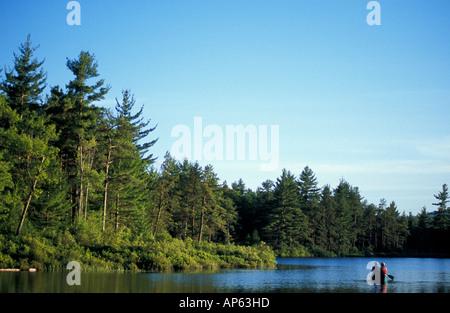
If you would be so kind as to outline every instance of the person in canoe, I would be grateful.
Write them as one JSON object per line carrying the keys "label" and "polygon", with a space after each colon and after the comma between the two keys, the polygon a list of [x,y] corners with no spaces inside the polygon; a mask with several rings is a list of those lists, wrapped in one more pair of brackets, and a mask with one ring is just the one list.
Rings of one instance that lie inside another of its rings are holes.
{"label": "person in canoe", "polygon": [[381,286],[385,285],[388,279],[387,269],[384,262],[381,263],[380,272],[380,282]]}

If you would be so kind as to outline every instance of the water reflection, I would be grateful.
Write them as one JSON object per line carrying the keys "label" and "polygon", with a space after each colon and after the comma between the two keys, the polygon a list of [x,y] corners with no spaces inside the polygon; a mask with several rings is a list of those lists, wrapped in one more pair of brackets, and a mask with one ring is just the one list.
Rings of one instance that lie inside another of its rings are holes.
{"label": "water reflection", "polygon": [[308,265],[290,264],[278,264],[277,267],[278,270],[296,270],[313,269],[319,267],[317,266]]}
{"label": "water reflection", "polygon": [[368,273],[365,266],[372,259],[360,258],[348,259],[279,259],[277,268],[265,270],[230,269],[211,271],[162,273],[81,273],[81,286],[68,286],[66,282],[66,273],[56,273],[0,272],[0,293],[62,293],[66,292],[99,293],[235,293],[243,292],[284,293],[317,292],[322,293],[337,293],[341,292],[360,293],[382,292],[395,293],[450,293],[450,259],[385,259],[389,272],[395,276],[395,280],[388,282],[384,289],[379,286],[368,285],[365,279]]}

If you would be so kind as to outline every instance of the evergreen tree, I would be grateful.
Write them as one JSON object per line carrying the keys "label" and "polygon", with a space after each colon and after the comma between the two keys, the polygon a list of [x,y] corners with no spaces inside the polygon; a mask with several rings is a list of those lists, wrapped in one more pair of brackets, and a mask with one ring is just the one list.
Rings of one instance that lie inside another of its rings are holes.
{"label": "evergreen tree", "polygon": [[[74,148],[78,143],[78,138],[75,129],[75,125],[72,120],[74,118],[73,107],[71,100],[66,95],[63,89],[57,86],[51,88],[50,94],[47,99],[44,105],[44,112],[49,118],[48,124],[52,124],[55,125],[59,136],[53,143],[60,151],[59,155],[61,164],[66,173],[70,174],[70,169],[75,168],[75,159],[76,151]],[[66,178],[68,181],[69,175]]]}
{"label": "evergreen tree", "polygon": [[363,231],[361,240],[362,244],[362,248],[369,252],[369,253],[373,253],[376,246],[377,228],[377,222],[376,218],[377,212],[377,206],[373,204],[366,204],[363,208],[362,219],[361,224],[361,228]]}
{"label": "evergreen tree", "polygon": [[201,242],[203,238],[203,234],[206,232],[210,238],[215,234],[220,231],[224,233],[225,231],[225,221],[224,219],[226,211],[221,206],[220,200],[222,195],[218,185],[218,180],[217,175],[213,172],[213,168],[209,165],[204,168],[201,181],[201,203],[199,227],[199,234],[198,241]]}
{"label": "evergreen tree", "polygon": [[136,114],[132,114],[135,103],[134,97],[129,90],[122,91],[122,102],[116,101],[115,115],[109,114],[107,123],[103,128],[106,139],[106,149],[105,180],[103,210],[103,229],[105,229],[105,223],[108,199],[108,193],[112,194],[115,210],[115,228],[117,229],[119,225],[119,215],[123,215],[121,220],[136,218],[144,214],[145,200],[148,196],[146,191],[148,171],[154,160],[149,156],[144,156],[148,149],[156,143],[156,139],[142,144],[141,142],[150,132],[154,131],[155,127],[147,129],[149,122],[143,123],[141,115],[143,111],[142,107]]}
{"label": "evergreen tree", "polygon": [[324,246],[325,250],[330,252],[336,250],[336,244],[338,241],[336,229],[336,205],[332,194],[331,187],[327,185],[323,187],[320,202],[320,206],[324,213],[324,224],[326,231],[326,241]]}
{"label": "evergreen tree", "polygon": [[255,215],[255,229],[251,235],[251,243],[254,244],[258,243],[261,239],[265,240],[271,235],[266,233],[266,226],[270,221],[270,216],[272,208],[274,205],[274,193],[275,183],[271,180],[265,180],[261,185],[256,192],[256,205],[258,209]]}
{"label": "evergreen tree", "polygon": [[88,85],[88,81],[99,76],[97,69],[98,65],[94,56],[88,52],[82,51],[79,55],[78,59],[71,60],[67,59],[67,67],[73,74],[76,77],[67,84],[67,98],[70,104],[70,121],[67,121],[76,143],[72,145],[68,155],[75,165],[70,172],[69,177],[73,179],[74,184],[72,188],[72,202],[77,197],[78,216],[82,215],[85,195],[86,178],[84,165],[86,155],[85,151],[87,143],[95,136],[96,129],[100,113],[99,108],[93,105],[94,102],[102,100],[109,90],[109,86],[104,87],[104,82],[103,78],[92,85]]}
{"label": "evergreen tree", "polygon": [[271,244],[279,249],[292,248],[300,244],[304,244],[308,242],[310,231],[307,216],[301,211],[298,190],[298,185],[293,175],[288,171],[284,169],[280,178],[277,179],[274,191],[274,207],[270,215],[270,220],[267,226],[267,233],[272,234],[269,238]]}
{"label": "evergreen tree", "polygon": [[[223,241],[229,245],[235,237],[235,225],[237,224],[238,214],[235,204],[232,199],[231,195],[232,191],[225,182],[221,187],[222,193],[222,197],[219,199],[221,207],[223,207],[225,211],[224,221],[225,225],[225,234],[224,232],[225,237]],[[258,239],[255,243],[259,243]]]}
{"label": "evergreen tree", "polygon": [[320,188],[318,188],[318,183],[314,173],[307,165],[300,175],[298,182],[299,188],[300,206],[302,210],[307,216],[312,228],[311,238],[311,243],[313,250],[316,245],[323,246],[326,239],[325,210],[319,206],[320,194]]}
{"label": "evergreen tree", "polygon": [[336,205],[335,225],[337,252],[341,254],[345,254],[349,252],[351,247],[352,237],[353,239],[352,224],[353,226],[352,219],[350,202],[351,192],[351,187],[349,183],[342,179],[339,184],[334,191],[334,197]]}
{"label": "evergreen tree", "polygon": [[314,173],[307,165],[300,175],[298,182],[299,188],[300,203],[302,207],[303,211],[308,212],[312,210],[317,207],[317,204],[320,198],[320,188],[318,188],[318,183]]}
{"label": "evergreen tree", "polygon": [[253,244],[252,236],[257,230],[257,226],[259,218],[257,209],[256,204],[256,194],[250,189],[246,187],[244,182],[241,178],[236,182],[232,183],[231,190],[229,194],[235,204],[238,215],[237,225],[236,229],[237,239],[240,243],[247,244]]}
{"label": "evergreen tree", "polygon": [[447,203],[450,202],[450,198],[449,196],[447,184],[443,184],[442,189],[438,194],[433,196],[439,201],[435,203],[432,204],[436,206],[437,206],[438,209],[435,216],[433,220],[433,224],[436,229],[445,231],[445,230],[449,228],[449,212],[447,207]]}
{"label": "evergreen tree", "polygon": [[201,192],[202,169],[198,163],[190,164],[186,159],[181,166],[179,190],[180,194],[180,205],[175,215],[175,235],[184,239],[189,237],[192,239],[198,238],[197,228],[198,222],[198,213],[202,205]]}
{"label": "evergreen tree", "polygon": [[449,253],[450,249],[448,245],[448,241],[450,240],[450,213],[447,204],[450,201],[447,184],[443,184],[442,189],[438,194],[433,196],[439,201],[432,204],[438,207],[432,222],[433,230],[433,241],[434,251],[441,253]]}
{"label": "evergreen tree", "polygon": [[14,64],[13,69],[5,70],[5,80],[0,83],[0,88],[7,96],[9,105],[14,111],[15,109],[21,118],[30,111],[39,111],[42,103],[42,94],[46,86],[46,81],[47,75],[42,68],[44,61],[39,61],[33,58],[34,53],[39,47],[32,47],[30,36],[29,34],[26,42],[19,47],[19,54],[14,54]]}
{"label": "evergreen tree", "polygon": [[44,109],[49,118],[49,123],[55,125],[57,131],[60,135],[55,144],[60,150],[59,156],[61,164],[69,184],[69,192],[68,197],[72,205],[72,222],[77,217],[86,217],[89,191],[93,184],[94,177],[98,177],[98,173],[93,168],[96,155],[98,142],[96,138],[97,129],[101,115],[100,109],[93,104],[103,98],[109,90],[109,86],[104,87],[104,80],[99,80],[92,85],[88,84],[90,80],[98,77],[98,65],[93,54],[82,51],[77,59],[71,60],[67,59],[66,65],[75,77],[66,86],[66,93],[58,86],[53,87],[45,105]]}
{"label": "evergreen tree", "polygon": [[398,228],[395,240],[395,244],[397,251],[403,251],[407,243],[408,238],[411,233],[410,231],[408,218],[404,212],[399,216],[398,221]]}
{"label": "evergreen tree", "polygon": [[407,221],[406,216],[401,217],[397,209],[395,202],[393,200],[387,208],[382,198],[378,215],[379,221],[379,227],[378,231],[380,243],[379,244],[379,250],[384,251],[390,252],[397,251],[403,248],[403,246],[406,241],[406,237],[408,233],[407,228]]}
{"label": "evergreen tree", "polygon": [[417,226],[421,233],[426,233],[429,228],[430,230],[431,226],[431,222],[432,224],[431,218],[427,212],[426,211],[426,207],[423,207],[421,211],[417,216],[418,221]]}
{"label": "evergreen tree", "polygon": [[159,174],[157,172],[151,193],[152,203],[153,203],[152,210],[152,232],[155,236],[157,233],[166,231],[169,229],[173,222],[171,215],[173,209],[179,206],[179,193],[176,188],[179,181],[179,166],[175,159],[168,153],[166,153],[164,162],[161,166],[161,170]]}
{"label": "evergreen tree", "polygon": [[417,222],[413,226],[411,229],[411,235],[408,242],[408,247],[416,251],[425,252],[427,253],[432,252],[433,246],[431,243],[433,242],[432,237],[433,233],[430,231],[432,228],[432,219],[427,212],[425,207],[423,207],[419,214],[416,217]]}
{"label": "evergreen tree", "polygon": [[358,249],[357,244],[361,241],[359,240],[362,235],[364,231],[361,226],[362,225],[363,209],[363,205],[362,201],[363,199],[360,194],[358,187],[352,187],[350,190],[349,201],[352,223],[351,229],[352,233],[352,240],[351,244],[353,249]]}

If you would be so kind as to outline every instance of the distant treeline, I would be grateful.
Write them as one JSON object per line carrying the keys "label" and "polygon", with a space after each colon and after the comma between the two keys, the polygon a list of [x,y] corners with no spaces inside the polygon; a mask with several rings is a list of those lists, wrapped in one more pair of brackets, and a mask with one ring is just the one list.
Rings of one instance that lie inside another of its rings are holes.
{"label": "distant treeline", "polygon": [[[246,188],[242,179],[230,185],[221,183],[212,166],[202,167],[196,162],[179,162],[166,153],[161,168],[154,168],[155,156],[150,152],[158,138],[151,138],[155,127],[142,117],[143,107],[136,109],[132,91],[124,90],[113,111],[96,105],[111,89],[98,76],[98,66],[93,54],[82,51],[76,60],[67,59],[66,65],[74,77],[64,87],[51,86],[49,94],[45,95],[47,75],[42,68],[44,62],[33,58],[35,50],[29,39],[19,47],[11,68],[5,68],[0,85],[0,267],[17,266],[60,267],[64,260],[76,257],[93,266],[115,267],[119,264],[129,264],[123,268],[185,268],[192,264],[201,264],[258,266],[273,263],[273,251],[282,256],[337,256],[373,253],[448,253],[448,194],[446,184],[437,196],[437,215],[431,218],[424,210],[417,216],[399,214],[393,201],[389,206],[382,200],[379,205],[370,204],[363,200],[358,189],[343,180],[334,190],[329,186],[319,187],[313,171],[307,166],[298,177],[284,169],[276,182],[266,181],[255,191]],[[168,258],[161,242],[184,253]],[[237,245],[252,246],[249,251]],[[193,250],[205,252],[194,255]]]}
{"label": "distant treeline", "polygon": [[357,187],[353,187],[346,180],[341,180],[338,186],[333,189],[328,185],[318,189],[317,181],[312,170],[307,166],[297,178],[289,171],[284,170],[276,182],[266,181],[256,191],[246,190],[242,180],[232,185],[234,203],[236,204],[239,218],[237,233],[240,242],[251,244],[264,240],[281,256],[339,256],[383,254],[388,255],[442,256],[450,253],[449,238],[449,210],[445,205],[449,201],[447,185],[443,185],[443,190],[436,195],[438,209],[433,216],[427,213],[425,208],[416,216],[399,213],[394,201],[388,205],[383,198],[378,205],[369,203],[363,199]]}

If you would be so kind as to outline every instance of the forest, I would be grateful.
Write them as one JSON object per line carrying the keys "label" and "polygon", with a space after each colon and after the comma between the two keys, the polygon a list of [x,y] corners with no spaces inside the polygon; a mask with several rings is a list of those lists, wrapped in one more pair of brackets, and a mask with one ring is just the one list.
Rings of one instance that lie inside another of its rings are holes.
{"label": "forest", "polygon": [[[276,181],[266,180],[255,190],[246,187],[242,178],[230,184],[220,180],[212,165],[201,166],[196,162],[175,160],[170,154],[155,156],[151,150],[158,140],[152,135],[157,125],[143,117],[143,106],[137,108],[133,92],[124,89],[113,110],[97,105],[111,89],[100,76],[94,54],[83,50],[76,59],[67,59],[66,66],[74,77],[63,86],[48,86],[44,62],[33,57],[36,50],[29,37],[14,54],[13,64],[2,69],[0,83],[0,268],[11,268],[47,270],[62,270],[69,261],[79,261],[84,269],[103,270],[162,270],[229,267],[259,267],[276,265],[275,257],[320,257],[382,255],[449,256],[449,198],[447,184],[435,196],[433,215],[424,208],[417,216],[398,212],[395,202],[388,203],[382,198],[378,204],[367,203],[358,189],[342,178],[338,186],[320,186],[312,169],[307,166],[297,175],[284,168]],[[154,167],[157,157],[163,162],[160,168]]]}

